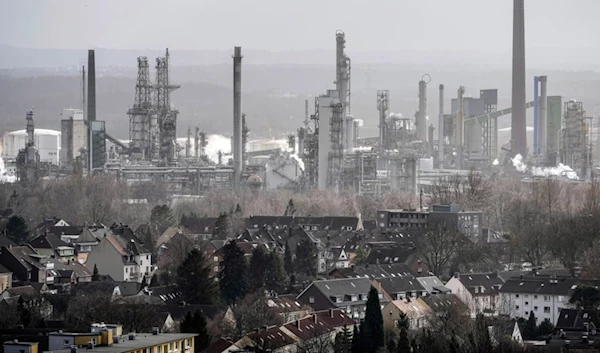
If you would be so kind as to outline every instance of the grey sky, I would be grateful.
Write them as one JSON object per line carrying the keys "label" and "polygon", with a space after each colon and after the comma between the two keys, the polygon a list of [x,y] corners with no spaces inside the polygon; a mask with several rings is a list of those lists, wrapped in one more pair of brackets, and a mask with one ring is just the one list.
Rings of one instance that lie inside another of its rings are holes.
{"label": "grey sky", "polygon": [[[91,47],[124,48],[227,49],[235,45],[256,49],[267,49],[277,51],[331,48],[333,31],[343,28],[351,42],[351,51],[388,50],[468,50],[494,52],[511,51],[512,0],[305,0],[301,1],[279,0],[20,0],[0,0],[0,43],[21,47],[82,49]],[[526,39],[528,48],[570,48],[583,47],[594,52],[600,52],[600,45],[596,39],[600,26],[597,16],[600,11],[600,0],[526,0]]]}

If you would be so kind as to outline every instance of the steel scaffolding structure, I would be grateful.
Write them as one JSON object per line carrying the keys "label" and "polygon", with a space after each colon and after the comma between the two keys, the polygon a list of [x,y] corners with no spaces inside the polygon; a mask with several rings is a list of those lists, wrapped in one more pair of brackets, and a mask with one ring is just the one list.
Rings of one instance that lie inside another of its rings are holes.
{"label": "steel scaffolding structure", "polygon": [[165,57],[156,58],[156,74],[155,97],[155,106],[157,118],[157,122],[159,133],[159,158],[164,165],[173,165],[176,161],[176,130],[178,110],[172,109],[170,101],[170,94],[181,86],[170,83],[169,74],[169,52],[167,47]]}
{"label": "steel scaffolding structure", "polygon": [[157,136],[158,131],[153,131],[151,125],[152,115],[154,115],[153,98],[153,94],[154,86],[151,82],[148,61],[147,57],[138,57],[138,72],[135,91],[134,105],[126,112],[129,116],[129,124],[130,150],[132,154],[139,154],[142,159],[148,158],[152,155],[151,144],[153,137]]}

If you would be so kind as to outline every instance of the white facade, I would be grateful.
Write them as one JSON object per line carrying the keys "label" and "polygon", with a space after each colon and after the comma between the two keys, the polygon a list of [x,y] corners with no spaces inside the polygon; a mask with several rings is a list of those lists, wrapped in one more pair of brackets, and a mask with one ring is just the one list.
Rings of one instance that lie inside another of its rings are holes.
{"label": "white facade", "polygon": [[116,281],[128,281],[141,283],[143,279],[144,275],[150,275],[153,269],[151,263],[151,254],[149,253],[136,255],[128,253],[125,249],[117,249],[115,246],[116,241],[109,236],[102,239],[91,251],[88,255],[86,263],[86,267],[91,270],[96,266],[100,274],[105,274],[109,275]]}
{"label": "white facade", "polygon": [[556,325],[562,308],[570,308],[574,307],[569,302],[569,295],[540,294],[526,293],[501,293],[500,298],[501,302],[500,313],[515,318],[528,318],[532,310],[539,324],[546,319]]}
{"label": "white facade", "polygon": [[[41,162],[48,162],[58,165],[61,139],[61,132],[55,130],[41,129],[34,129],[34,137],[35,145],[39,153]],[[5,159],[16,158],[20,149],[24,148],[26,144],[27,138],[26,130],[20,130],[16,131],[5,133],[2,139],[2,157]]]}
{"label": "white facade", "polygon": [[[459,278],[453,277],[444,285],[455,295],[468,307],[472,317],[479,313],[497,313],[499,297],[498,292],[486,293],[484,287],[479,287],[475,289],[475,294],[471,293],[463,284]],[[461,276],[469,277],[467,273]]]}

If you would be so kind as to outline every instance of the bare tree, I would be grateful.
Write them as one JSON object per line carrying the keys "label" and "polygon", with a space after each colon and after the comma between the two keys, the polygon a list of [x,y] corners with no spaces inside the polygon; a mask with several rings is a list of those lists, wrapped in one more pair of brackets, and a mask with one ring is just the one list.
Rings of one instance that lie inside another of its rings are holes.
{"label": "bare tree", "polygon": [[434,218],[430,218],[426,228],[411,230],[413,236],[412,238],[419,255],[432,273],[439,276],[443,274],[448,267],[451,261],[456,255],[461,246],[467,241],[466,237],[460,232],[458,224],[445,217],[438,217]]}

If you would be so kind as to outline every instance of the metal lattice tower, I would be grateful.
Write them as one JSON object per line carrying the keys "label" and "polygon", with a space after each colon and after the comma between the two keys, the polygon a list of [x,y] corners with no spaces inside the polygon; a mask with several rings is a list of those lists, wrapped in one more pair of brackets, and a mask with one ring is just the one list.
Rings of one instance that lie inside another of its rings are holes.
{"label": "metal lattice tower", "polygon": [[379,112],[379,151],[381,156],[385,150],[387,144],[386,139],[386,118],[388,113],[389,105],[389,90],[378,90],[377,93],[377,108]]}
{"label": "metal lattice tower", "polygon": [[148,159],[151,155],[151,136],[157,136],[158,131],[152,131],[155,127],[151,126],[152,116],[154,114],[153,99],[153,93],[154,87],[150,79],[150,75],[148,61],[147,57],[138,57],[138,73],[136,83],[134,103],[133,107],[128,110],[129,120],[130,149],[134,153],[140,153],[143,159]]}
{"label": "metal lattice tower", "polygon": [[156,63],[155,105],[159,135],[158,141],[159,143],[159,157],[162,162],[167,165],[174,163],[176,154],[176,134],[177,116],[179,111],[171,108],[170,99],[170,94],[181,86],[171,84],[169,78],[169,53],[167,47],[165,57],[157,58]]}
{"label": "metal lattice tower", "polygon": [[332,112],[330,123],[330,135],[331,149],[329,153],[329,160],[328,183],[330,187],[337,191],[340,191],[340,180],[342,168],[343,150],[343,141],[342,137],[343,133],[344,121],[343,117],[344,109],[342,103],[335,100],[331,104]]}

